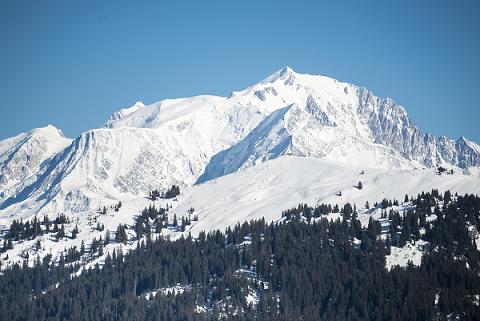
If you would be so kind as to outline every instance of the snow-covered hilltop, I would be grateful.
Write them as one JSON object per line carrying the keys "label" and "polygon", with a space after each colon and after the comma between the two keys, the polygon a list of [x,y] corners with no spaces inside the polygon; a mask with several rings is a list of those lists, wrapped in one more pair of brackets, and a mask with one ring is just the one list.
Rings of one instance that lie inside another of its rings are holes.
{"label": "snow-covered hilltop", "polygon": [[101,128],[87,131],[71,142],[52,127],[17,136],[0,142],[0,182],[0,219],[11,214],[27,218],[39,213],[51,215],[61,212],[79,212],[145,195],[153,189],[163,189],[172,184],[178,184],[184,187],[203,182],[285,155],[317,158],[366,168],[405,169],[441,166],[465,170],[480,166],[480,146],[463,138],[456,140],[424,134],[412,124],[404,108],[390,99],[378,98],[366,89],[326,77],[300,74],[286,67],[247,89],[232,93],[229,97],[207,96],[164,100],[147,106],[140,102],[114,113]]}
{"label": "snow-covered hilltop", "polygon": [[64,149],[71,143],[71,139],[65,138],[62,132],[58,129],[51,125],[45,127],[34,129],[27,133],[22,133],[16,136],[0,141],[0,208],[6,207],[5,200],[11,197],[14,197],[29,184],[35,184],[44,167],[48,165],[48,160],[53,156]]}

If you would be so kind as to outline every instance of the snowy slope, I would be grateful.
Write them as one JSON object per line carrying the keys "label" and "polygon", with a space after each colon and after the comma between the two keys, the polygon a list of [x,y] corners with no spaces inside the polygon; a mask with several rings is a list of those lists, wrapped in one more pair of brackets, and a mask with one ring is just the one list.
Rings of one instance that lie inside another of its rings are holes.
{"label": "snowy slope", "polygon": [[71,139],[64,137],[63,133],[52,125],[31,130],[27,133],[23,133],[11,138],[0,141],[0,204],[9,197],[16,194],[28,181],[32,182],[36,180],[40,168],[45,165],[45,161],[47,160],[70,144]]}
{"label": "snowy slope", "polygon": [[[15,244],[15,248],[0,256],[4,258],[9,254],[9,260],[4,263],[22,262],[27,252],[32,259],[37,256],[42,257],[50,253],[58,257],[62,251],[73,246],[80,247],[82,239],[88,247],[94,237],[98,239],[105,236],[106,231],[115,231],[119,223],[133,226],[135,217],[146,207],[153,205],[157,207],[172,205],[169,215],[170,223],[176,214],[178,218],[189,215],[188,210],[193,207],[193,215],[198,217],[198,221],[193,221],[184,234],[198,235],[199,232],[225,228],[249,220],[264,218],[268,221],[275,221],[281,219],[282,211],[305,203],[312,205],[324,203],[343,205],[347,202],[354,203],[359,210],[359,218],[363,225],[367,225],[370,215],[379,220],[381,210],[365,209],[364,205],[367,200],[372,204],[376,201],[380,202],[384,198],[402,200],[406,194],[414,197],[420,192],[438,188],[441,192],[448,190],[454,192],[480,194],[480,178],[459,173],[452,175],[437,175],[433,169],[406,169],[402,170],[380,169],[368,169],[340,164],[326,160],[304,157],[283,156],[208,182],[184,189],[177,200],[158,200],[153,202],[144,196],[122,201],[123,206],[117,213],[110,208],[105,216],[90,210],[68,213],[72,223],[64,225],[68,234],[77,224],[81,233],[74,240],[67,238],[57,241],[51,236],[41,236],[41,251],[34,250],[35,239]],[[404,251],[397,250],[389,259],[391,264],[402,264],[408,259],[418,259],[422,255],[417,251],[411,251],[412,257]],[[105,252],[122,249],[126,250],[136,248],[135,234],[130,230],[131,241],[126,245],[115,243],[108,245]],[[162,233],[172,238],[180,237],[183,232],[168,230]],[[3,217],[0,221],[0,225],[7,225],[16,217]],[[96,222],[105,225],[105,231],[100,232],[94,229]],[[339,213],[331,213],[329,219],[341,218]],[[355,187],[360,180],[364,184],[361,190]],[[342,191],[342,196],[337,196],[338,191]]]}
{"label": "snowy slope", "polygon": [[[302,204],[316,205],[321,203],[342,205],[348,202],[356,204],[358,208],[362,208],[367,200],[372,204],[376,201],[380,202],[383,198],[403,200],[405,195],[415,196],[422,191],[429,191],[434,188],[440,191],[450,190],[462,194],[467,193],[480,194],[480,178],[459,173],[452,175],[437,175],[433,169],[405,169],[401,170],[381,169],[367,169],[314,158],[284,156],[193,187],[185,192],[182,196],[180,205],[174,210],[179,215],[184,215],[191,206],[199,217],[199,222],[191,228],[193,234],[214,228],[223,229],[238,222],[264,217],[268,220],[279,219],[283,210]],[[361,180],[363,187],[360,191],[356,186]],[[342,196],[337,196],[338,191],[342,191]]]}
{"label": "snowy slope", "polygon": [[419,163],[408,161],[393,149],[380,144],[376,144],[353,133],[337,126],[324,125],[323,121],[316,117],[312,117],[311,110],[319,110],[311,108],[312,101],[307,100],[307,105],[302,108],[296,104],[274,111],[241,141],[227,150],[223,150],[212,158],[198,182],[203,182],[213,178],[219,177],[282,155],[290,155],[330,159],[342,163],[370,168],[412,168]]}
{"label": "snowy slope", "polygon": [[135,104],[129,107],[121,109],[118,111],[112,114],[109,119],[105,124],[104,126],[107,127],[112,123],[119,121],[124,118],[146,106],[145,105],[142,101],[137,101]]}
{"label": "snowy slope", "polygon": [[[106,128],[90,130],[82,134],[43,168],[38,179],[26,186],[12,198],[6,200],[7,207],[3,212],[27,218],[37,214],[55,215],[60,212],[78,212],[115,202],[119,199],[126,200],[145,194],[154,189],[164,189],[174,184],[185,186],[192,185],[203,171],[211,156],[241,139],[261,120],[261,115],[256,108],[242,108],[229,104],[224,104],[225,99],[209,96],[200,96],[185,100],[181,99],[166,101],[141,108],[138,104],[132,107],[139,110],[130,114],[133,118],[128,117],[131,108],[114,117],[116,121]],[[130,121],[142,127],[120,126],[115,122]],[[142,117],[134,116],[141,111]],[[161,107],[163,113],[157,113]]]}

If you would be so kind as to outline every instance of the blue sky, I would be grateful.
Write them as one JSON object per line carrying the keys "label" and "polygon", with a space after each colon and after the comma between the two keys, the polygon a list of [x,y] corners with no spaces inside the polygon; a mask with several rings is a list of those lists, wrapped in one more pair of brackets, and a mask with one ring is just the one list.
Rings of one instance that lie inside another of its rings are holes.
{"label": "blue sky", "polygon": [[184,1],[15,1],[2,0],[0,6],[0,139],[51,123],[63,130],[67,136],[74,137],[87,129],[99,127],[114,111],[140,100],[148,104],[162,99],[203,94],[228,95],[231,91],[243,89],[286,65],[301,73],[322,74],[369,88],[377,95],[392,97],[407,108],[411,118],[422,130],[457,138],[462,135],[480,143],[480,110],[478,92],[480,69],[480,2],[474,1]]}

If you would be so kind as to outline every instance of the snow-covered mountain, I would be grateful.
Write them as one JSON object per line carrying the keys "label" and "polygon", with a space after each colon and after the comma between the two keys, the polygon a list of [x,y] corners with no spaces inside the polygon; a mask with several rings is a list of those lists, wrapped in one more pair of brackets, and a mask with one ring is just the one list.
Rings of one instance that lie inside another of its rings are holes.
{"label": "snow-covered mountain", "polygon": [[[375,96],[366,89],[325,77],[297,74],[287,67],[269,77],[265,80],[241,92],[232,94],[236,99],[249,101],[261,106],[268,112],[289,106],[281,115],[274,113],[258,128],[259,136],[249,138],[227,152],[236,154],[249,144],[249,155],[242,154],[246,166],[259,160],[275,157],[279,154],[319,157],[361,166],[387,168],[430,167],[439,165],[460,167],[464,169],[480,165],[479,146],[462,137],[456,141],[445,137],[436,138],[427,133],[423,134],[410,120],[405,109],[388,98],[384,99]],[[227,156],[223,151],[219,158],[233,158],[238,159],[238,155]],[[270,124],[270,129],[264,127],[266,123]],[[209,166],[217,168],[216,162]],[[280,135],[284,138],[276,142]],[[273,125],[272,120],[278,122]]]}
{"label": "snow-covered mountain", "polygon": [[[378,98],[366,89],[326,77],[299,74],[286,67],[247,89],[232,93],[229,97],[207,96],[164,100],[147,106],[140,102],[114,113],[101,128],[88,131],[82,134],[66,147],[68,140],[64,139],[51,150],[45,147],[29,150],[12,163],[9,154],[3,150],[18,150],[23,139],[15,137],[2,142],[2,180],[10,182],[2,191],[0,216],[12,214],[28,217],[40,212],[48,214],[83,211],[122,200],[132,199],[145,194],[155,188],[163,189],[175,183],[185,187],[210,180],[284,155],[319,158],[346,164],[370,168],[402,169],[441,166],[454,167],[466,170],[480,165],[480,146],[463,138],[456,141],[443,137],[438,138],[423,133],[411,123],[404,108],[390,99]],[[17,168],[24,168],[25,174],[9,174],[20,172]],[[24,179],[31,176],[35,173],[34,179]]]}
{"label": "snow-covered mountain", "polygon": [[22,133],[16,136],[0,141],[0,208],[5,206],[3,202],[10,197],[14,196],[28,184],[34,184],[38,177],[38,173],[42,172],[42,167],[46,166],[47,160],[70,144],[71,139],[66,138],[60,130],[51,125],[45,127],[34,129],[27,133]]}
{"label": "snow-covered mountain", "polygon": [[[92,216],[112,232],[121,223],[131,224],[141,209],[151,203],[145,196],[154,189],[164,190],[174,184],[181,185],[182,192],[172,209],[180,218],[193,206],[200,220],[189,229],[192,233],[229,226],[237,222],[263,217],[272,220],[280,218],[281,211],[300,202],[330,202],[335,203],[377,201],[384,197],[401,198],[406,193],[413,194],[433,188],[463,193],[480,193],[480,146],[463,138],[456,140],[422,133],[410,120],[405,109],[390,99],[377,97],[366,89],[326,77],[299,74],[287,67],[245,90],[232,93],[229,97],[207,96],[165,100],[149,105],[140,102],[115,112],[101,128],[89,130],[73,140],[65,138],[53,125],[0,141],[0,231],[10,225],[14,219],[30,219],[38,214],[55,217],[62,212],[70,216],[69,231],[77,224],[81,230],[77,239],[51,240],[47,234],[41,237],[43,249],[32,251],[34,240],[20,242],[9,252],[10,262],[19,261],[28,253],[43,256],[49,253],[57,255],[65,248],[88,242],[103,235],[91,227]],[[124,204],[119,212],[100,216],[95,209],[119,203]],[[440,165],[456,171],[453,175],[436,175],[433,168]],[[365,187],[361,190],[353,186],[362,180]],[[165,206],[165,201],[157,201],[157,206]]]}

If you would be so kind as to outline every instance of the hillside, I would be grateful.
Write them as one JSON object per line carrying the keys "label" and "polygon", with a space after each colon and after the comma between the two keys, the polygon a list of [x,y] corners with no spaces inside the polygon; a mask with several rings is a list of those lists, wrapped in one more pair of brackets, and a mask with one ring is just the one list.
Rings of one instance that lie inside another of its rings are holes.
{"label": "hillside", "polygon": [[[367,89],[326,77],[300,74],[287,67],[244,90],[235,92],[227,97],[205,95],[187,98],[169,99],[147,105],[141,102],[115,112],[101,128],[86,131],[74,140],[66,139],[59,130],[51,126],[1,141],[0,227],[5,236],[14,221],[31,222],[44,216],[51,221],[58,220],[62,212],[67,219],[61,223],[67,236],[78,226],[76,238],[56,238],[46,235],[16,244],[14,249],[2,254],[3,258],[9,257],[7,265],[31,255],[45,256],[50,253],[57,257],[66,249],[81,246],[82,240],[88,247],[94,239],[105,238],[107,230],[114,235],[120,223],[132,227],[143,208],[153,205],[166,208],[179,219],[192,209],[198,221],[192,222],[187,231],[196,235],[204,230],[223,229],[243,221],[265,217],[269,222],[280,219],[281,212],[300,203],[318,204],[322,203],[335,204],[355,203],[361,211],[360,219],[365,223],[370,215],[378,219],[380,213],[364,209],[365,202],[380,202],[383,198],[403,200],[405,194],[414,195],[422,191],[436,189],[461,193],[480,193],[480,146],[463,138],[456,140],[424,134],[413,124],[404,108],[391,99],[377,97]],[[175,200],[149,201],[148,196],[152,190],[165,191],[173,185],[178,185],[182,192]],[[176,229],[163,230],[162,235],[175,238],[181,235]],[[128,229],[130,242],[125,247],[134,248],[135,231]],[[454,174],[436,174],[439,166]],[[34,247],[39,239],[42,245],[41,250]],[[106,253],[119,245],[109,245]],[[103,229],[96,229],[97,223],[103,224]],[[123,206],[114,211],[120,202]],[[361,181],[362,189],[356,187]]]}

